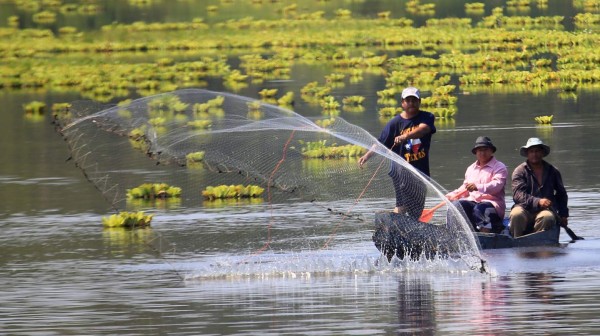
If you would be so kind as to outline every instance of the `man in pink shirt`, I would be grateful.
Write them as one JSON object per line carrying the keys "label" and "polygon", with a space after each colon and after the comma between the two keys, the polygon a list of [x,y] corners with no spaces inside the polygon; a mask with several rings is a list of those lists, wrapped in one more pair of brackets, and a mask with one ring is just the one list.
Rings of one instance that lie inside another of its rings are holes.
{"label": "man in pink shirt", "polygon": [[506,166],[492,155],[496,152],[496,148],[488,137],[481,136],[476,139],[475,145],[472,149],[472,153],[476,156],[476,161],[467,168],[464,181],[460,187],[446,195],[447,198],[461,205],[476,231],[500,233],[504,229],[503,220],[506,206],[505,201],[505,186],[508,174]]}

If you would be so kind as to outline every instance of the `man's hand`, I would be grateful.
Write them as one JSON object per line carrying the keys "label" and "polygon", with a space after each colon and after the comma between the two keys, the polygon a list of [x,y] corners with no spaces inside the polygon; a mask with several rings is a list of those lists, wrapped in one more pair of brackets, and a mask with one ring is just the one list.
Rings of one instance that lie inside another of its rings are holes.
{"label": "man's hand", "polygon": [[406,140],[407,138],[407,136],[403,134],[402,135],[396,136],[394,139],[394,143],[397,144],[402,142]]}
{"label": "man's hand", "polygon": [[468,191],[471,192],[476,191],[478,190],[477,186],[473,183],[467,183],[465,186]]}
{"label": "man's hand", "polygon": [[546,198],[541,198],[538,204],[541,208],[545,209],[549,209],[552,205],[552,201]]}
{"label": "man's hand", "polygon": [[368,159],[368,157],[365,153],[365,155],[361,156],[358,161],[360,169],[361,168],[362,168],[364,164],[365,164]]}

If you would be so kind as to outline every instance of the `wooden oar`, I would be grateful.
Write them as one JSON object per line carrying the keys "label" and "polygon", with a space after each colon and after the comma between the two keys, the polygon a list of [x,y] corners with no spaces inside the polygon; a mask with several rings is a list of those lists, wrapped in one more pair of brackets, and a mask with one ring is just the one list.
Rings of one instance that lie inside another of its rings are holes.
{"label": "wooden oar", "polygon": [[[419,221],[427,223],[431,221],[436,210],[445,205],[446,201],[444,200],[432,208],[430,209],[424,209],[419,219]],[[464,190],[464,191],[460,193],[457,197],[458,198],[467,193],[468,193],[468,190]]]}
{"label": "wooden oar", "polygon": [[576,235],[568,226],[564,226],[561,221],[561,217],[559,216],[557,211],[553,208],[549,209],[551,210],[555,217],[557,225],[558,224],[565,230],[572,240],[584,240],[584,238]]}
{"label": "wooden oar", "polygon": [[563,226],[561,223],[562,228],[565,230],[572,240],[584,240],[584,238],[576,235],[568,226]]}

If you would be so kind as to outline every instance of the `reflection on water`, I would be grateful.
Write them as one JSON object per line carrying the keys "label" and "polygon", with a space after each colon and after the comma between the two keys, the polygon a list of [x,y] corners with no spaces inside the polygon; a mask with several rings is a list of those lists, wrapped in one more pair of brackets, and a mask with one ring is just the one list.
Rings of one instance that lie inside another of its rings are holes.
{"label": "reflection on water", "polygon": [[406,334],[411,335],[415,334],[426,335],[434,335],[436,328],[435,296],[430,283],[421,279],[413,279],[409,278],[399,278],[398,295],[398,306],[397,310],[398,314],[398,334]]}

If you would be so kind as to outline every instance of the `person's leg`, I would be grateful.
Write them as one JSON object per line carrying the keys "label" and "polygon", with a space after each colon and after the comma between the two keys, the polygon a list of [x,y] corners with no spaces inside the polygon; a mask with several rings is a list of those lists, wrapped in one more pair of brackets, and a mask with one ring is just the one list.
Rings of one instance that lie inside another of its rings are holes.
{"label": "person's leg", "polygon": [[480,203],[476,203],[473,209],[473,215],[475,222],[476,227],[482,232],[488,232],[499,233],[503,230],[502,220],[497,214],[495,209],[492,203],[488,202],[482,202]]}
{"label": "person's leg", "polygon": [[489,216],[492,227],[492,233],[501,233],[505,228],[504,222],[504,218],[499,216],[495,210],[494,208],[494,211],[489,213]]}
{"label": "person's leg", "polygon": [[513,237],[518,237],[522,236],[527,229],[529,222],[533,219],[530,213],[519,205],[515,205],[511,210],[510,215],[510,232]]}
{"label": "person's leg", "polygon": [[391,160],[390,166],[390,170],[387,174],[391,177],[395,193],[396,198],[394,212],[397,213],[404,213],[407,211],[403,207],[402,197],[403,189],[402,176],[401,178],[400,172],[403,168],[397,163]]}
{"label": "person's leg", "polygon": [[477,230],[476,221],[475,217],[474,216],[474,208],[477,203],[473,201],[464,200],[460,200],[458,201],[454,201],[453,203],[456,207],[460,206],[463,210],[474,230]]}
{"label": "person's leg", "polygon": [[396,197],[396,207],[393,212],[401,213],[405,213],[418,220],[422,213],[424,206],[427,193],[427,189],[426,184],[422,181],[420,177],[415,175],[403,167],[398,163],[392,161],[389,174],[392,179]]}
{"label": "person's leg", "polygon": [[534,223],[534,232],[544,231],[552,228],[556,223],[556,218],[553,212],[548,210],[542,210],[536,215]]}

